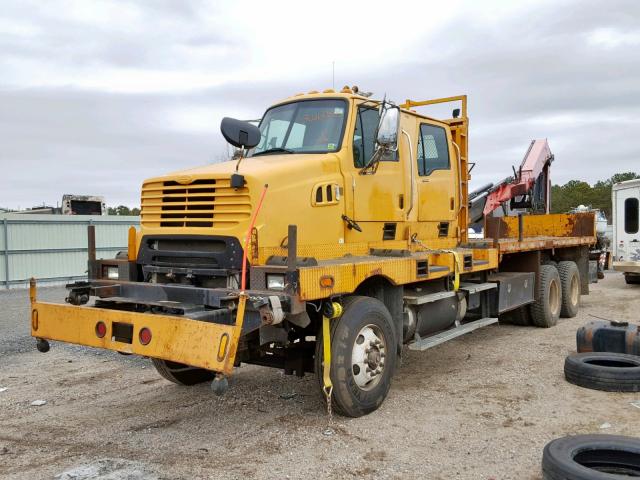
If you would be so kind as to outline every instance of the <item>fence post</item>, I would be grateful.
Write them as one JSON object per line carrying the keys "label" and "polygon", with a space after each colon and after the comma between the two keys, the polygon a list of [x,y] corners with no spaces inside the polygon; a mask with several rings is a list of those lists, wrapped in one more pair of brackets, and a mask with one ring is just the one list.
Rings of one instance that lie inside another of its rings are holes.
{"label": "fence post", "polygon": [[4,255],[5,277],[5,288],[8,289],[10,288],[9,262],[9,258],[8,233],[8,221],[4,217],[3,222],[4,230],[3,228],[4,242]]}

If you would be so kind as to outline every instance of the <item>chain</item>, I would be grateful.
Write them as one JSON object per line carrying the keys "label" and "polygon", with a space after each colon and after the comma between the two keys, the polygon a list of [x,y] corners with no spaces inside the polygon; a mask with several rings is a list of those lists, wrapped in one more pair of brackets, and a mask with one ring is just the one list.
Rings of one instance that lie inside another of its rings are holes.
{"label": "chain", "polygon": [[327,427],[324,432],[325,435],[329,435],[333,434],[332,423],[333,425],[332,406],[332,395],[333,387],[332,387],[322,389],[325,396],[327,406],[327,410],[328,420]]}

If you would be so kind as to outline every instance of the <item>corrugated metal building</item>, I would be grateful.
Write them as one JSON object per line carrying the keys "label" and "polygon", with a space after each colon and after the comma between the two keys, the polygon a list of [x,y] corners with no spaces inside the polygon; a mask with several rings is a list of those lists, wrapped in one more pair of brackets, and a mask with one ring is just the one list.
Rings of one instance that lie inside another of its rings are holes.
{"label": "corrugated metal building", "polygon": [[77,216],[53,215],[0,214],[0,284],[7,288],[14,286],[24,286],[32,276],[43,282],[64,282],[69,280],[86,278],[87,262],[87,226],[93,224],[96,229],[97,258],[113,258],[118,252],[127,248],[127,235],[129,226],[139,226],[139,216]]}

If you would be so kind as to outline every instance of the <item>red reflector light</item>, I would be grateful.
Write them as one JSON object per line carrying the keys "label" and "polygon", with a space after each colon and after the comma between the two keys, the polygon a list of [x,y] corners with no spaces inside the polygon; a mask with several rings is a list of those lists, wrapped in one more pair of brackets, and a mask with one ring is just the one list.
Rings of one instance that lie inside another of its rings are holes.
{"label": "red reflector light", "polygon": [[145,327],[144,327],[140,330],[139,335],[139,340],[142,345],[147,345],[151,342],[152,336],[152,334],[149,328]]}
{"label": "red reflector light", "polygon": [[95,328],[95,332],[98,338],[102,338],[106,335],[107,329],[106,325],[104,322],[100,321],[98,323],[97,321]]}

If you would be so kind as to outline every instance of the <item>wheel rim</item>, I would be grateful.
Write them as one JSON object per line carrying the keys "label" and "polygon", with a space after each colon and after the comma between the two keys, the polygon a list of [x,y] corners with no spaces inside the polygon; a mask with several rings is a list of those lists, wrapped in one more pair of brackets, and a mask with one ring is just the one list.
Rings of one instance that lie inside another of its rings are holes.
{"label": "wheel rim", "polygon": [[570,298],[572,305],[577,305],[579,301],[579,284],[577,275],[574,275],[571,280],[570,287]]}
{"label": "wheel rim", "polygon": [[552,315],[557,315],[559,311],[560,307],[560,289],[557,281],[553,280],[550,284],[549,299],[549,304]]}
{"label": "wheel rim", "polygon": [[351,369],[356,385],[363,390],[369,390],[375,387],[380,381],[383,376],[385,368],[385,359],[387,351],[387,347],[384,335],[378,326],[370,324],[362,328],[355,339],[352,352],[352,365]]}

